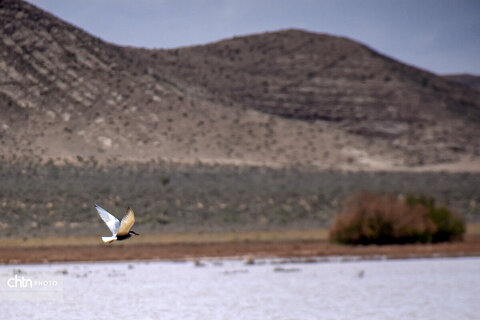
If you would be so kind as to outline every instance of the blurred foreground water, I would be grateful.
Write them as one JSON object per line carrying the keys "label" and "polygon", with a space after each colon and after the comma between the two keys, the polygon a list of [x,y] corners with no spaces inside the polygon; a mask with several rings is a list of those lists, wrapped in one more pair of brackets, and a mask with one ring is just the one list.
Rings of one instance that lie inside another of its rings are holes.
{"label": "blurred foreground water", "polygon": [[[54,264],[46,265],[0,265],[3,282],[16,278],[47,278],[52,275],[59,280],[61,296],[47,297],[45,301],[34,301],[41,292],[14,299],[10,286],[3,285],[0,294],[0,307],[2,319],[110,319],[115,318],[156,319],[480,319],[480,258],[435,259],[380,261],[358,261],[340,262],[340,258],[329,261],[304,263],[275,260],[257,260],[253,265],[240,260],[212,260],[192,262],[124,262]],[[14,279],[8,283],[13,287]]]}

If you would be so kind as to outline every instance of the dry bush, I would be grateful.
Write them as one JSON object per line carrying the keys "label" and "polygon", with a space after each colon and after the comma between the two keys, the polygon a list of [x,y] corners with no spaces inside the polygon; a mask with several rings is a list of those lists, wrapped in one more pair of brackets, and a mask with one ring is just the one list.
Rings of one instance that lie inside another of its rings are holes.
{"label": "dry bush", "polygon": [[371,193],[360,193],[353,197],[348,203],[345,212],[337,216],[330,230],[330,239],[341,243],[358,244],[384,244],[401,243],[430,242],[437,228],[429,216],[428,208],[421,204],[417,204],[411,205],[406,202],[391,195],[379,195]]}

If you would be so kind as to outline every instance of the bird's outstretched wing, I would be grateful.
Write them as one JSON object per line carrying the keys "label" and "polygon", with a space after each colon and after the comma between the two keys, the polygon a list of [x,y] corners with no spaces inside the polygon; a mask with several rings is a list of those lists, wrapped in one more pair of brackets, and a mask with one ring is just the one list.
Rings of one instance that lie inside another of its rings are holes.
{"label": "bird's outstretched wing", "polygon": [[129,207],[128,207],[125,215],[122,219],[120,225],[120,227],[117,234],[119,236],[123,236],[128,234],[135,222],[135,218],[133,210]]}
{"label": "bird's outstretched wing", "polygon": [[114,236],[118,233],[120,226],[120,222],[117,218],[112,215],[107,211],[96,204],[95,203],[95,207],[103,221],[104,221]]}

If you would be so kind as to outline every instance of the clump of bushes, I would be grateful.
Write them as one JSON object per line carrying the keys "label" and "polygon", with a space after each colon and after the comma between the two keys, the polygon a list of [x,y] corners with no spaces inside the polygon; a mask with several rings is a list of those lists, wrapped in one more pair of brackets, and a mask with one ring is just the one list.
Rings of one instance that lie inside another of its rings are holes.
{"label": "clump of bushes", "polygon": [[445,207],[436,207],[434,199],[422,196],[418,197],[410,195],[403,198],[396,197],[392,195],[381,195],[370,193],[361,193],[353,197],[347,204],[345,212],[336,217],[330,231],[330,239],[337,242],[349,244],[386,244],[421,243],[447,241],[460,240],[465,232],[465,225],[463,220]]}

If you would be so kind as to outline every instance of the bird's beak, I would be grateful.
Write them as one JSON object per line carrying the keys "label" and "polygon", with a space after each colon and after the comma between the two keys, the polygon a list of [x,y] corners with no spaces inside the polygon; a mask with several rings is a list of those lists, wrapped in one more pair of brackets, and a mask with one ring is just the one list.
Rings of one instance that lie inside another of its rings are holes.
{"label": "bird's beak", "polygon": [[134,231],[129,231],[132,233],[136,235],[141,235],[139,234]]}

